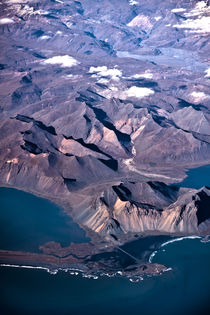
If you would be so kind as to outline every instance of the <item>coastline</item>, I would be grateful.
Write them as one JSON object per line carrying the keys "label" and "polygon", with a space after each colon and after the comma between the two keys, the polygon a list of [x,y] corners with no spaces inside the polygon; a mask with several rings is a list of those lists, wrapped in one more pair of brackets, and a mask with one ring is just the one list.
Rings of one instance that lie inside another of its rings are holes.
{"label": "coastline", "polygon": [[[174,233],[155,231],[146,231],[143,233],[139,233],[138,238],[136,240],[136,233],[129,233],[123,236],[119,243],[103,241],[101,236],[96,233],[85,228],[77,222],[73,220],[76,223],[85,231],[85,233],[91,240],[87,243],[74,245],[72,242],[69,247],[61,247],[59,243],[51,242],[44,244],[40,244],[40,248],[43,253],[38,253],[18,251],[0,250],[0,265],[4,266],[18,266],[22,268],[26,267],[27,268],[35,268],[49,270],[62,270],[71,269],[73,264],[82,264],[85,270],[86,257],[90,257],[93,255],[99,254],[104,252],[108,253],[116,250],[117,246],[123,246],[137,240],[144,240],[148,237],[155,236],[167,236],[171,238],[175,238],[164,243],[159,247],[187,238],[200,238],[204,235],[200,233],[193,235],[190,233]],[[48,197],[45,195],[32,191],[9,185],[1,185],[0,187],[3,187],[11,189],[16,189],[36,196],[47,200],[52,203],[58,206],[61,212],[62,211],[69,216],[68,199]],[[153,258],[157,252],[157,248],[148,256],[148,261],[143,263],[147,265],[148,270],[152,274],[156,274],[151,266]],[[90,266],[90,272],[94,272],[94,267],[97,271],[97,265]],[[163,267],[160,272],[164,269]]]}
{"label": "coastline", "polygon": [[63,257],[59,257],[58,255],[52,255],[43,253],[41,254],[17,251],[12,251],[0,250],[0,267],[22,268],[44,270],[53,275],[59,271],[68,272],[79,272],[85,277],[94,277],[102,275],[113,276],[122,276],[127,278],[132,277],[142,277],[146,275],[154,276],[155,275],[159,275],[166,271],[173,270],[170,266],[161,265],[157,263],[153,263],[153,259],[158,252],[164,247],[175,242],[178,242],[187,239],[201,239],[201,243],[204,238],[193,235],[189,236],[185,236],[177,238],[162,243],[148,256],[147,261],[142,261],[138,264],[124,269],[125,268],[120,269],[119,266],[116,270],[112,270],[106,267],[101,269],[101,263],[99,259],[99,264],[95,261],[96,262],[87,263],[86,259],[77,257],[73,254]]}
{"label": "coastline", "polygon": [[[79,222],[75,220],[71,214],[71,209],[68,202],[68,198],[61,198],[49,196],[33,190],[22,188],[12,185],[4,184],[0,184],[0,188],[7,188],[14,189],[28,193],[40,198],[47,200],[52,203],[56,205],[60,208],[60,211],[64,213],[72,219],[75,223],[79,225],[79,227],[85,231],[86,235],[86,237],[90,238],[91,242],[93,242],[99,244],[102,239],[100,235],[97,233],[91,230]],[[165,231],[145,230],[147,231],[141,232],[140,232],[138,236],[141,237],[154,236],[165,235],[173,237],[180,236],[189,236],[192,234],[189,232],[184,233],[182,232],[173,232],[173,233]],[[135,240],[135,237],[130,234],[137,234],[137,233],[128,233],[129,235],[129,239],[128,240],[125,234],[125,242],[124,239],[122,245],[128,242]],[[205,237],[207,235],[200,232],[199,231],[196,235]],[[105,247],[106,249],[107,245],[107,243]],[[110,246],[113,247],[113,245]]]}

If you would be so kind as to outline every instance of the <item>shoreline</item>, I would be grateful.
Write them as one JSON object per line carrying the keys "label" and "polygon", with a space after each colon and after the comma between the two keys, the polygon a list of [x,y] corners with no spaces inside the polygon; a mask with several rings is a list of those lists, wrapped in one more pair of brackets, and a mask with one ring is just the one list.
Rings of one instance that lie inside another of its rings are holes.
{"label": "shoreline", "polygon": [[[16,189],[23,192],[31,194],[39,198],[41,198],[47,200],[51,203],[55,204],[60,210],[63,214],[64,213],[71,218],[73,222],[77,224],[80,228],[84,230],[87,238],[90,238],[90,242],[92,242],[96,244],[100,243],[101,241],[105,241],[99,234],[93,231],[76,221],[73,217],[70,212],[70,208],[68,205],[68,200],[66,199],[56,197],[56,198],[45,195],[33,190],[22,188],[12,185],[4,184],[0,184],[0,188],[3,188]],[[139,232],[138,236],[144,238],[144,237],[153,236],[159,236],[164,235],[174,237],[178,236],[182,237],[183,236],[188,236],[193,235],[189,232],[173,232],[173,233],[165,231],[151,230],[147,230],[143,232]],[[133,235],[137,234],[137,232],[133,233],[129,232],[127,236],[126,233],[122,239],[123,243],[119,245],[123,245],[134,240],[136,240],[135,239],[134,235],[132,238],[132,233]],[[195,235],[204,237],[207,235],[204,233],[199,232]],[[113,248],[113,245],[109,246]]]}
{"label": "shoreline", "polygon": [[118,271],[113,268],[113,270],[107,269],[108,270],[99,267],[101,263],[99,259],[99,265],[93,261],[89,266],[84,258],[75,258],[71,253],[66,257],[55,257],[55,255],[39,254],[25,252],[21,252],[7,251],[0,250],[0,267],[34,269],[40,270],[44,270],[53,275],[57,274],[59,271],[68,272],[71,274],[77,272],[81,273],[83,277],[93,277],[102,275],[113,276],[119,275],[127,278],[132,276],[134,277],[146,275],[150,275],[151,276],[161,274],[166,271],[172,270],[170,266],[167,267],[159,264],[160,263],[153,263],[153,259],[158,252],[164,247],[175,242],[181,241],[187,239],[200,239],[201,244],[206,240],[201,237],[193,235],[176,238],[162,243],[147,257],[147,262],[143,262],[139,263],[136,267],[137,271],[130,271],[134,267],[122,268],[118,268]]}
{"label": "shoreline", "polygon": [[[76,220],[75,219],[74,211],[70,204],[71,192],[67,193],[66,197],[55,197],[50,194],[43,193],[33,189],[27,189],[27,187],[20,187],[12,185],[5,183],[0,183],[0,188],[5,188],[14,189],[28,193],[40,198],[44,199],[56,205],[62,213],[66,215],[85,232],[85,237],[89,238],[91,243],[92,242],[97,245],[101,242],[101,246],[104,242],[104,238],[99,234],[85,226]],[[172,233],[170,232],[161,231],[156,231],[152,230],[152,231],[147,230],[142,232],[136,233],[128,233],[123,235],[119,240],[119,244],[122,245],[135,239],[134,234],[138,234],[140,238],[141,237],[145,237],[155,235],[168,235],[172,237],[181,236],[187,236],[191,233],[177,232]],[[195,163],[192,165],[188,166],[184,164],[181,167],[185,174],[179,182],[174,182],[169,185],[180,185],[188,176],[187,172],[194,169],[210,165],[210,161],[203,163]],[[120,176],[111,180],[112,183],[117,180],[119,181],[123,179],[123,176]],[[205,236],[206,234],[199,231],[193,233],[199,236]],[[91,189],[88,185],[85,189]],[[109,182],[105,181],[104,185]],[[93,184],[97,186],[97,183]],[[108,246],[104,246],[105,249]]]}
{"label": "shoreline", "polygon": [[167,241],[161,244],[159,249],[154,251],[149,257],[148,262],[149,260],[149,264],[150,262],[151,264],[153,259],[160,249],[170,244],[184,240],[189,239],[201,239],[201,242],[205,243],[203,242],[206,242],[202,240],[206,237],[202,238],[201,236],[194,235],[190,235],[192,236],[185,236],[177,238],[176,238],[172,240]]}

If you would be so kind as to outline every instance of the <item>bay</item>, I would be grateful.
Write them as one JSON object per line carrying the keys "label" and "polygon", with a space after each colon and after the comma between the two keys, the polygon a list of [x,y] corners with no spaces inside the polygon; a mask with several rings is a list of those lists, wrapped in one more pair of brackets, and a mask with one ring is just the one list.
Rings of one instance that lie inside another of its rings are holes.
{"label": "bay", "polygon": [[40,245],[50,241],[60,242],[62,246],[67,246],[72,242],[78,243],[90,240],[85,235],[85,233],[63,210],[53,203],[47,200],[19,190],[10,188],[0,188],[0,249],[11,250],[21,250],[38,252]]}

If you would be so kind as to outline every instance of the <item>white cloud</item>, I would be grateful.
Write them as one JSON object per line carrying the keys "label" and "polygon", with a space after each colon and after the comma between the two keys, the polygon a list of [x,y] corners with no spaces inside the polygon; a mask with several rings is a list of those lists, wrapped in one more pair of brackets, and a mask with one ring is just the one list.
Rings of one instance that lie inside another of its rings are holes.
{"label": "white cloud", "polygon": [[122,91],[122,87],[118,88],[117,86],[112,86],[114,85],[108,87],[110,88],[99,92],[100,94],[109,99],[115,97],[115,98],[119,98],[124,100],[130,98],[136,98],[140,99],[144,97],[150,96],[150,95],[154,94],[154,91],[152,89],[140,87],[133,86],[127,89],[123,90]]}
{"label": "white cloud", "polygon": [[193,9],[188,12],[184,13],[184,16],[188,18],[188,17],[190,18],[186,20],[181,24],[172,25],[174,26],[172,27],[187,29],[192,33],[209,33],[210,31],[210,15],[209,17],[210,12],[210,8],[207,3],[206,1],[199,1],[195,6]]}
{"label": "white cloud", "polygon": [[55,56],[44,61],[42,62],[45,64],[60,64],[62,68],[63,67],[70,67],[75,66],[80,63],[75,59],[72,57],[68,55],[63,55],[65,56]]}
{"label": "white cloud", "polygon": [[193,9],[188,12],[184,14],[187,17],[198,16],[205,13],[209,13],[210,12],[210,8],[206,2],[204,1],[199,1],[195,6]]}
{"label": "white cloud", "polygon": [[108,84],[109,82],[109,80],[102,78],[100,79],[96,82],[103,84]]}
{"label": "white cloud", "polygon": [[89,70],[89,74],[90,73],[100,72],[108,69],[107,68],[106,66],[99,66],[97,67],[91,66]]}
{"label": "white cloud", "polygon": [[6,24],[10,24],[14,23],[14,20],[10,18],[3,18],[1,19],[0,20],[0,24],[2,25]]}
{"label": "white cloud", "polygon": [[210,68],[209,68],[205,70],[206,75],[204,76],[208,78],[210,77]]}
{"label": "white cloud", "polygon": [[50,14],[50,12],[46,10],[41,9],[37,11],[40,12],[38,13],[45,15]]}
{"label": "white cloud", "polygon": [[154,91],[152,89],[141,87],[131,86],[133,87],[131,87],[125,92],[128,97],[142,98],[150,95],[154,94]]}
{"label": "white cloud", "polygon": [[92,77],[109,77],[113,80],[119,80],[119,79],[122,75],[122,71],[116,68],[109,69],[105,66],[101,66],[95,67],[91,66],[89,70],[89,73],[93,73]]}
{"label": "white cloud", "polygon": [[171,12],[176,13],[183,12],[187,10],[183,8],[174,8],[176,9],[172,9]]}
{"label": "white cloud", "polygon": [[153,78],[153,74],[148,72],[149,73],[137,74],[136,74],[130,77],[131,78],[137,79],[140,78],[152,79]]}
{"label": "white cloud", "polygon": [[210,31],[210,17],[206,16],[202,16],[204,17],[200,17],[197,19],[188,19],[182,22],[184,23],[180,24],[173,25],[173,27],[180,28],[189,29],[192,31],[190,32],[201,33],[209,33]]}

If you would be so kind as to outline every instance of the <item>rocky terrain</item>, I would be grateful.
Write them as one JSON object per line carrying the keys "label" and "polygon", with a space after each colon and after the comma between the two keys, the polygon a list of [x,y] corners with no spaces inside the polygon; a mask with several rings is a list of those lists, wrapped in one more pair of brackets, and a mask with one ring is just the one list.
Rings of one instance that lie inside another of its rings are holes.
{"label": "rocky terrain", "polygon": [[207,186],[199,190],[177,187],[169,184],[181,182],[187,169],[210,163],[210,101],[209,86],[210,70],[209,59],[210,5],[208,1],[161,0],[98,0],[42,0],[1,0],[0,5],[0,184],[26,190],[64,204],[67,212],[94,238],[99,237],[108,242],[122,242],[142,233],[209,234],[210,226],[210,190]]}

